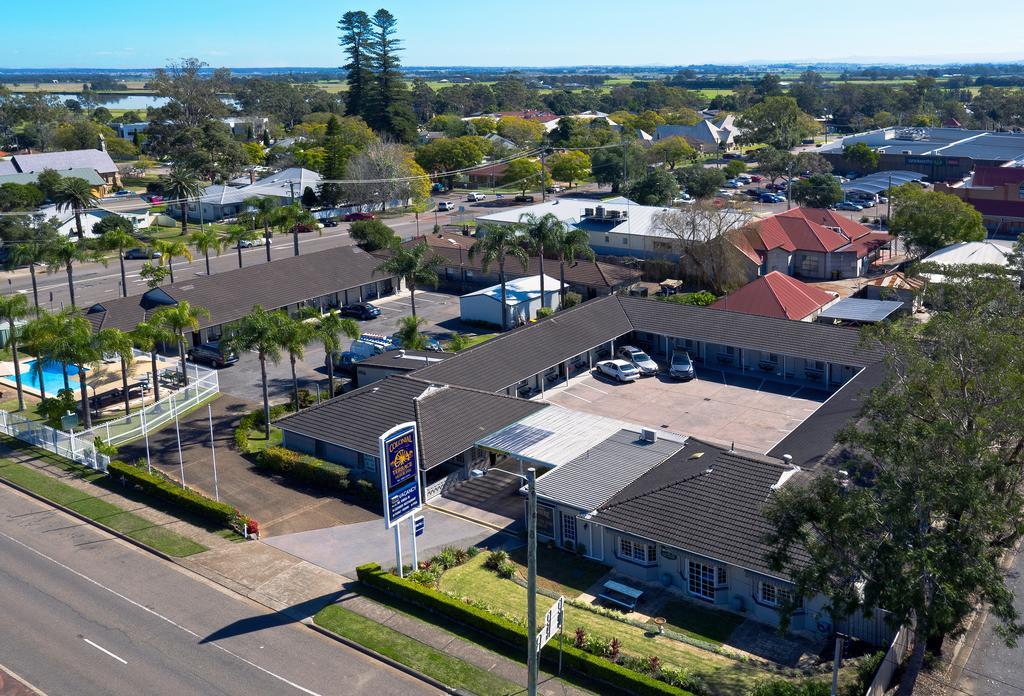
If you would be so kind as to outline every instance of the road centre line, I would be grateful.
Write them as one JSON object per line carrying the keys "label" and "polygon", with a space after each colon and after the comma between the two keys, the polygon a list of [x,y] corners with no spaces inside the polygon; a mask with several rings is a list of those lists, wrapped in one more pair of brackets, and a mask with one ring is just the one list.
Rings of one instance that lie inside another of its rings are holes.
{"label": "road centre line", "polygon": [[83,637],[83,641],[95,648],[126,665],[128,664],[127,661],[110,651],[96,643],[87,638]]}

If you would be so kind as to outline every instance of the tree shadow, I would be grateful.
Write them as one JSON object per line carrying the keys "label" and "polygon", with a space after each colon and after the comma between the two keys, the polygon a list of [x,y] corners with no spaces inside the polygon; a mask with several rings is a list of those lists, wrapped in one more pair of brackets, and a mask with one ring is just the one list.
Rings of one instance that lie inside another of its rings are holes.
{"label": "tree shadow", "polygon": [[321,609],[351,592],[348,588],[344,587],[338,590],[285,608],[275,612],[257,615],[238,620],[227,625],[200,639],[199,643],[204,644],[300,622],[314,615]]}

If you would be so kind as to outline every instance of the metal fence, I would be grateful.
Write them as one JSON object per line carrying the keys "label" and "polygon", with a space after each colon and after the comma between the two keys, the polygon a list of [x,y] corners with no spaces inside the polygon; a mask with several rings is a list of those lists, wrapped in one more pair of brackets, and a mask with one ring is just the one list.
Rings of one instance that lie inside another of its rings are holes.
{"label": "metal fence", "polygon": [[92,432],[77,433],[60,431],[38,421],[32,421],[18,414],[0,410],[0,431],[18,439],[99,471],[106,472],[110,457],[97,452],[94,445]]}

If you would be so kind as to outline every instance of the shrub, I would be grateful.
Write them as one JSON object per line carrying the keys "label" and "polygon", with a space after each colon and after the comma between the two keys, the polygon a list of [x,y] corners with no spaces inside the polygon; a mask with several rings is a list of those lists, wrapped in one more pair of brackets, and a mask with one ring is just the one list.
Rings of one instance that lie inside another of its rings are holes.
{"label": "shrub", "polygon": [[536,319],[542,319],[553,315],[555,310],[551,307],[546,307],[546,306],[538,309],[536,313]]}
{"label": "shrub", "polygon": [[118,447],[107,445],[101,437],[94,437],[94,446],[97,452],[112,458],[118,454]]}
{"label": "shrub", "polygon": [[234,437],[235,448],[242,452],[248,452],[248,438],[249,430],[241,427],[239,427],[235,430]]}
{"label": "shrub", "polygon": [[504,550],[499,549],[489,553],[485,561],[484,566],[491,570],[497,571],[502,564],[509,561],[509,554]]}
{"label": "shrub", "polygon": [[474,546],[472,546],[466,549],[467,559],[471,559],[474,558],[481,553],[481,548]]}
{"label": "shrub", "polygon": [[562,309],[567,309],[579,305],[582,301],[582,297],[579,293],[571,292],[566,292],[562,304]]}
{"label": "shrub", "polygon": [[443,548],[436,556],[436,562],[445,570],[452,568],[459,564],[457,557],[456,548],[448,546]]}
{"label": "shrub", "polygon": [[582,627],[576,627],[574,634],[573,645],[578,648],[583,648],[586,642],[586,630]]}
{"label": "shrub", "polygon": [[[525,649],[527,643],[526,627],[459,599],[448,596],[436,590],[385,572],[376,564],[372,563],[357,567],[357,578],[369,586],[465,625],[517,650]],[[570,671],[603,683],[617,691],[644,696],[686,696],[686,692],[643,674],[636,673],[602,658],[590,655],[572,646],[566,645],[563,650],[564,666]],[[548,643],[541,652],[541,660],[549,665],[557,664],[559,650],[556,643]]]}
{"label": "shrub", "polygon": [[364,479],[356,481],[356,490],[359,495],[367,500],[380,502],[380,494],[376,486],[371,482]]}
{"label": "shrub", "polygon": [[510,579],[514,577],[517,571],[517,566],[512,561],[504,561],[498,566],[497,571],[498,576],[503,579]]}
{"label": "shrub", "polygon": [[597,636],[591,636],[586,639],[583,648],[585,651],[593,655],[604,657],[608,655],[609,647],[609,643]]}
{"label": "shrub", "polygon": [[259,468],[278,474],[290,480],[335,491],[346,491],[349,486],[349,470],[345,467],[281,447],[270,447],[256,454],[256,463]]}
{"label": "shrub", "polygon": [[120,478],[137,487],[147,494],[168,502],[190,513],[225,527],[230,527],[240,514],[234,507],[211,499],[191,489],[186,488],[155,471],[151,474],[141,468],[113,459],[107,468],[110,475]]}
{"label": "shrub", "polygon": [[613,662],[617,662],[620,658],[621,644],[617,638],[613,638],[609,643],[607,653],[609,659]]}

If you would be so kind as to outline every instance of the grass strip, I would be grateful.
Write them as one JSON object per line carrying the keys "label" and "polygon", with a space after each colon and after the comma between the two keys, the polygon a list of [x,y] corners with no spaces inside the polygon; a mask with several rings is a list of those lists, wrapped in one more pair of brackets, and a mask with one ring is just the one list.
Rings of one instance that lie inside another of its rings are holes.
{"label": "grass strip", "polygon": [[31,491],[46,499],[63,506],[173,557],[184,557],[208,550],[205,546],[132,513],[126,511],[104,500],[90,495],[38,471],[7,460],[0,460],[0,477]]}
{"label": "grass strip", "polygon": [[314,620],[317,625],[396,661],[456,689],[462,689],[481,695],[522,693],[523,686],[447,654],[338,605],[329,605],[315,615]]}

